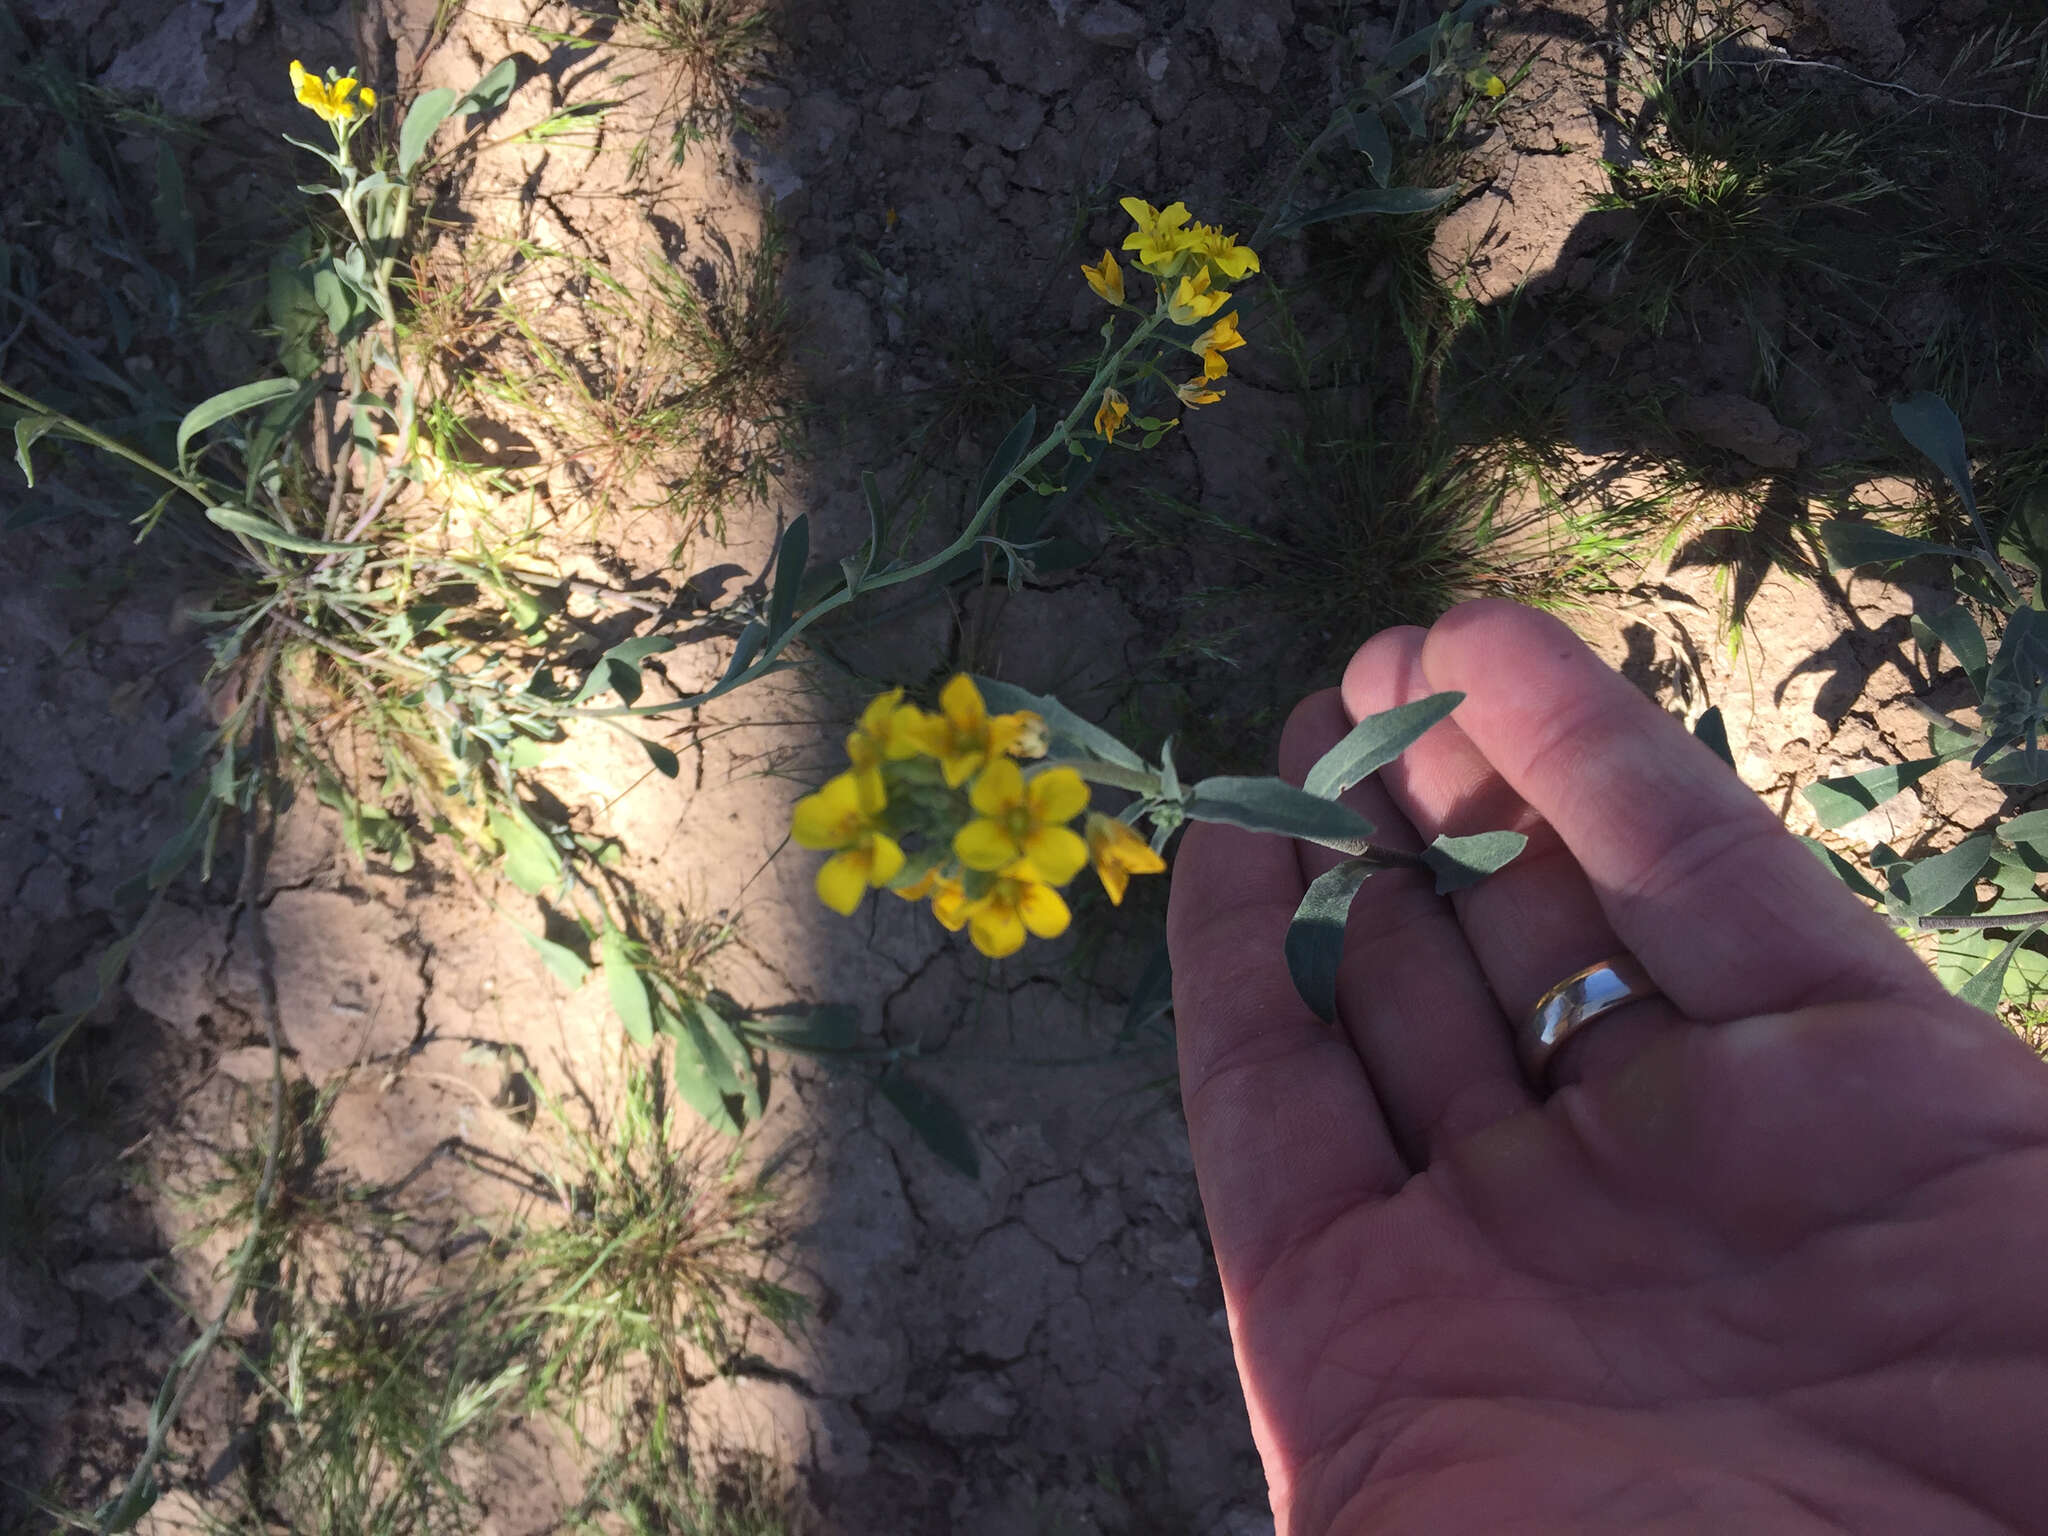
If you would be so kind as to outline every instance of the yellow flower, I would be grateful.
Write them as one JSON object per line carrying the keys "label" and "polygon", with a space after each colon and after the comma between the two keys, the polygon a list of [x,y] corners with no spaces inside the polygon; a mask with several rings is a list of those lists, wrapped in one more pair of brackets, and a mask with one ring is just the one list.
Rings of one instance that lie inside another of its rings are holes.
{"label": "yellow flower", "polygon": [[1089,789],[1078,773],[1070,768],[1052,768],[1026,781],[1016,763],[1003,757],[990,763],[975,779],[968,796],[978,818],[963,825],[953,838],[953,851],[968,869],[1064,886],[1088,863],[1088,845],[1066,823],[1088,806]]}
{"label": "yellow flower", "polygon": [[1228,369],[1222,353],[1242,347],[1246,344],[1238,329],[1238,314],[1234,311],[1221,317],[1190,343],[1191,349],[1203,357],[1204,379],[1214,379],[1222,376]]}
{"label": "yellow flower", "polygon": [[377,98],[373,89],[359,86],[354,76],[342,76],[330,84],[305,70],[301,62],[295,59],[289,64],[289,76],[297,100],[324,120],[331,122],[347,122],[374,109]]}
{"label": "yellow flower", "polygon": [[917,755],[920,750],[918,731],[924,714],[914,706],[902,704],[903,689],[898,687],[879,695],[866,706],[854,731],[846,739],[846,749],[861,796],[862,808],[871,815],[880,812],[887,800],[881,770],[883,761],[901,761]]}
{"label": "yellow flower", "polygon": [[1178,325],[1191,325],[1207,318],[1231,298],[1227,291],[1212,290],[1208,271],[1204,269],[1190,276],[1183,276],[1168,303],[1168,318]]}
{"label": "yellow flower", "polygon": [[1082,264],[1081,272],[1091,288],[1096,294],[1114,306],[1122,306],[1125,302],[1125,289],[1122,271],[1112,252],[1105,248],[1099,265]]}
{"label": "yellow flower", "polygon": [[1488,75],[1480,88],[1485,96],[1496,99],[1504,96],[1507,88],[1504,81],[1496,75]]}
{"label": "yellow flower", "polygon": [[1124,821],[1092,811],[1085,821],[1086,839],[1092,864],[1113,904],[1120,905],[1131,874],[1155,874],[1164,872],[1166,864],[1159,854]]}
{"label": "yellow flower", "polygon": [[964,913],[975,949],[991,958],[1004,958],[1022,947],[1027,933],[1046,939],[1057,937],[1067,929],[1072,916],[1063,898],[1051,886],[1032,880],[1006,877],[997,880],[987,894],[965,906]]}
{"label": "yellow flower", "polygon": [[893,893],[906,900],[914,902],[930,897],[934,915],[940,923],[950,931],[958,931],[967,921],[966,909],[968,902],[963,883],[959,878],[942,873],[935,865],[912,884],[896,888]]}
{"label": "yellow flower", "polygon": [[973,680],[962,673],[949,681],[941,692],[938,714],[922,714],[907,729],[918,750],[940,762],[946,784],[957,789],[992,760],[1012,756],[1043,756],[1046,740],[1044,721],[1030,710],[991,716]]}
{"label": "yellow flower", "polygon": [[1138,225],[1138,229],[1124,238],[1121,249],[1137,251],[1136,264],[1142,269],[1162,277],[1170,274],[1180,262],[1188,239],[1188,232],[1182,229],[1189,217],[1187,206],[1177,201],[1160,210],[1135,197],[1125,197],[1119,203]]}
{"label": "yellow flower", "polygon": [[1239,243],[1219,228],[1198,223],[1193,226],[1187,246],[1221,280],[1238,281],[1248,274],[1261,270],[1258,256],[1252,249]]}
{"label": "yellow flower", "polygon": [[1114,436],[1129,415],[1129,407],[1126,398],[1114,388],[1105,388],[1093,424],[1095,431],[1107,441],[1113,441]]}
{"label": "yellow flower", "polygon": [[1204,377],[1196,377],[1176,386],[1175,392],[1182,403],[1192,408],[1218,402],[1223,396],[1222,392],[1209,386],[1209,380]]}
{"label": "yellow flower", "polygon": [[814,886],[821,901],[840,915],[851,915],[869,887],[882,887],[901,870],[905,856],[899,844],[874,824],[872,813],[864,807],[854,773],[843,773],[830,780],[815,793],[799,800],[792,811],[791,836],[799,845],[812,850],[835,850],[818,872]]}

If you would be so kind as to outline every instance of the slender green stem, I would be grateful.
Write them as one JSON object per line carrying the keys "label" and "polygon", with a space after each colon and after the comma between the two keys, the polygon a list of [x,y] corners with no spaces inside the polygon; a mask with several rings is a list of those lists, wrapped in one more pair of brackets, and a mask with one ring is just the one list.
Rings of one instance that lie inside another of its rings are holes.
{"label": "slender green stem", "polygon": [[937,570],[973,546],[1011,488],[1055,448],[1070,441],[1086,411],[1132,351],[1156,332],[1167,317],[1162,303],[1098,369],[1072,410],[988,492],[960,536],[936,554],[898,570],[871,575],[855,586],[843,586],[805,611],[742,673],[701,694],[658,705],[573,712],[584,718],[654,715],[703,704],[763,675],[795,638],[814,623],[864,593],[919,578]]}
{"label": "slender green stem", "polygon": [[2020,928],[2048,924],[2048,909],[2007,913],[1989,913],[1972,915],[1926,916],[1913,919],[1911,925],[1915,931],[1926,932]]}
{"label": "slender green stem", "polygon": [[146,455],[19,390],[0,381],[0,395],[34,413],[50,417],[62,424],[65,434],[121,459],[186,493],[205,506],[217,505],[218,500],[202,484],[166,468]]}

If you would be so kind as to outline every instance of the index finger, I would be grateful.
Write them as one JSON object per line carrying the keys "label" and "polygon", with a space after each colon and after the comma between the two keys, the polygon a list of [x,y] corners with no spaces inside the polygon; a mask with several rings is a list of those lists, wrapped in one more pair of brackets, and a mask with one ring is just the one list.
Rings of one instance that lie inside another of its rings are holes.
{"label": "index finger", "polygon": [[1291,840],[1215,824],[1188,827],[1174,862],[1168,921],[1182,1093],[1205,1214],[1226,1289],[1234,1305],[1259,1282],[1273,1261],[1348,1209],[1392,1193],[1408,1176],[1360,1060],[1345,1036],[1318,1020],[1295,993],[1283,956],[1286,929],[1305,890]]}
{"label": "index finger", "polygon": [[1832,1001],[1946,996],[1921,960],[1784,828],[1756,794],[1673,719],[1602,662],[1559,620],[1512,603],[1489,600],[1463,605],[1438,622],[1425,641],[1422,666],[1432,688],[1465,692],[1456,722],[1513,789],[1555,829],[1589,878],[1609,923],[1674,1004],[1694,1019],[1714,1021]]}

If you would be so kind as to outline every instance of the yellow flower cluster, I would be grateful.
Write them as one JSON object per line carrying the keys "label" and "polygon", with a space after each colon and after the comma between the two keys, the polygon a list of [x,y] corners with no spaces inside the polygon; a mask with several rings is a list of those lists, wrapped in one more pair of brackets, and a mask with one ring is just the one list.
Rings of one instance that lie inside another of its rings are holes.
{"label": "yellow flower cluster", "polygon": [[[972,679],[960,674],[945,684],[935,713],[904,702],[900,687],[872,699],[845,744],[850,768],[795,804],[790,835],[800,846],[832,853],[815,877],[818,896],[831,910],[850,916],[870,889],[890,889],[908,901],[929,900],[934,916],[951,931],[966,929],[977,950],[996,959],[1020,950],[1028,934],[1050,939],[1066,931],[1072,916],[1059,889],[1092,863],[1113,901],[1120,903],[1131,874],[1163,871],[1165,862],[1123,822],[1090,812],[1082,835],[1069,825],[1089,806],[1089,786],[1072,767],[1049,766],[1027,777],[1017,760],[1044,756],[1048,739],[1042,718],[1028,711],[992,715]],[[905,854],[906,835],[925,844],[919,855]],[[923,871],[910,878],[913,857]]]}
{"label": "yellow flower cluster", "polygon": [[[1224,353],[1244,345],[1234,312],[1210,321],[1232,296],[1225,286],[1261,269],[1257,253],[1216,227],[1190,221],[1189,209],[1178,200],[1160,209],[1132,196],[1120,202],[1137,227],[1123,240],[1122,249],[1135,252],[1135,265],[1158,280],[1167,318],[1180,327],[1212,322],[1186,346],[1202,361],[1202,374],[1175,387],[1178,398],[1190,408],[1210,404],[1223,398],[1214,383],[1228,371]],[[1081,272],[1092,290],[1110,304],[1121,308],[1126,302],[1125,277],[1114,253],[1105,248],[1098,263],[1082,265]],[[1105,390],[1094,421],[1095,431],[1111,442],[1129,415],[1125,398],[1114,389]]]}
{"label": "yellow flower cluster", "polygon": [[376,106],[377,96],[373,89],[359,84],[355,77],[344,75],[329,81],[308,72],[295,58],[289,64],[289,75],[297,100],[327,122],[346,123],[369,113]]}

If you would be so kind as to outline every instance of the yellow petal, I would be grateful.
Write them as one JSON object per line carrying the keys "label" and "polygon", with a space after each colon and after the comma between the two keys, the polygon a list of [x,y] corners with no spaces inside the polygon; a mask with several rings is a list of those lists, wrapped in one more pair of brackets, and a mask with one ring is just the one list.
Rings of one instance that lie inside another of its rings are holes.
{"label": "yellow petal", "polygon": [[1142,226],[1148,226],[1157,220],[1159,213],[1150,205],[1137,197],[1127,196],[1119,200],[1120,205],[1131,218]]}
{"label": "yellow petal", "polygon": [[1093,292],[1113,305],[1121,306],[1125,301],[1125,288],[1121,269],[1112,252],[1105,248],[1099,264],[1092,266],[1085,263],[1080,269]]}
{"label": "yellow petal", "polygon": [[362,87],[359,92],[359,96],[362,107],[366,112],[373,109],[377,102],[377,94],[372,88]]}
{"label": "yellow petal", "polygon": [[816,892],[823,904],[843,916],[850,916],[859,905],[869,884],[870,857],[865,850],[849,850],[835,854],[821,866],[815,879]]}
{"label": "yellow petal", "polygon": [[307,72],[304,68],[302,62],[296,58],[290,61],[288,68],[289,79],[295,94],[299,93],[307,76]]}
{"label": "yellow petal", "polygon": [[845,848],[851,841],[859,813],[859,792],[852,774],[842,774],[829,781],[816,792],[799,800],[792,811],[791,836],[800,846],[818,850]]}
{"label": "yellow petal", "polygon": [[959,882],[941,878],[932,896],[932,912],[937,921],[949,931],[958,932],[969,921],[969,903],[963,887]]}
{"label": "yellow petal", "polygon": [[1076,770],[1069,768],[1051,768],[1033,776],[1026,786],[1026,801],[1033,821],[1041,823],[1063,823],[1071,820],[1088,806],[1090,795],[1089,787]]}
{"label": "yellow petal", "polygon": [[1023,854],[1020,846],[1007,830],[992,820],[978,819],[967,823],[956,832],[952,844],[954,853],[969,869],[985,872],[1000,870],[1015,862]]}
{"label": "yellow petal", "polygon": [[907,885],[892,887],[892,893],[905,900],[914,902],[924,900],[927,896],[932,895],[942,878],[937,868],[929,868],[917,881]]}
{"label": "yellow petal", "polygon": [[987,760],[987,752],[978,746],[956,751],[949,751],[941,757],[942,774],[949,788],[957,788],[974,776]]}
{"label": "yellow petal", "polygon": [[914,705],[899,705],[892,711],[883,734],[883,749],[885,757],[891,760],[902,760],[917,756],[923,749],[923,733],[928,716]]}
{"label": "yellow petal", "polygon": [[1025,926],[1015,909],[1009,906],[984,903],[970,917],[970,938],[976,949],[990,958],[1005,958],[1022,948],[1026,935]]}
{"label": "yellow petal", "polygon": [[900,687],[889,690],[870,701],[859,716],[858,731],[879,741],[888,735],[894,714],[902,699],[903,691]]}
{"label": "yellow petal", "polygon": [[1122,865],[1113,859],[1096,860],[1095,869],[1099,880],[1113,904],[1119,906],[1127,890],[1129,875]]}
{"label": "yellow petal", "polygon": [[1015,762],[1007,758],[999,758],[991,762],[976,778],[969,794],[970,804],[983,817],[1000,817],[1027,804],[1027,794],[1021,770]]}
{"label": "yellow petal", "polygon": [[956,674],[943,688],[940,697],[941,710],[956,732],[961,734],[978,733],[985,727],[987,716],[985,704],[972,678],[964,674]]}
{"label": "yellow petal", "polygon": [[1017,898],[1016,909],[1023,926],[1032,934],[1042,939],[1053,939],[1065,932],[1071,920],[1070,910],[1058,892],[1045,885],[1033,883],[1024,885]]}
{"label": "yellow petal", "polygon": [[900,872],[905,862],[905,854],[897,842],[885,834],[875,833],[871,837],[868,849],[870,864],[867,877],[869,885],[883,887]]}
{"label": "yellow petal", "polygon": [[856,784],[858,812],[864,817],[872,818],[878,815],[886,808],[887,802],[886,786],[879,766],[870,764],[859,768],[852,775]]}
{"label": "yellow petal", "polygon": [[1065,827],[1051,826],[1034,828],[1023,840],[1023,862],[1032,878],[1050,885],[1065,885],[1089,863],[1088,845],[1080,835]]}

